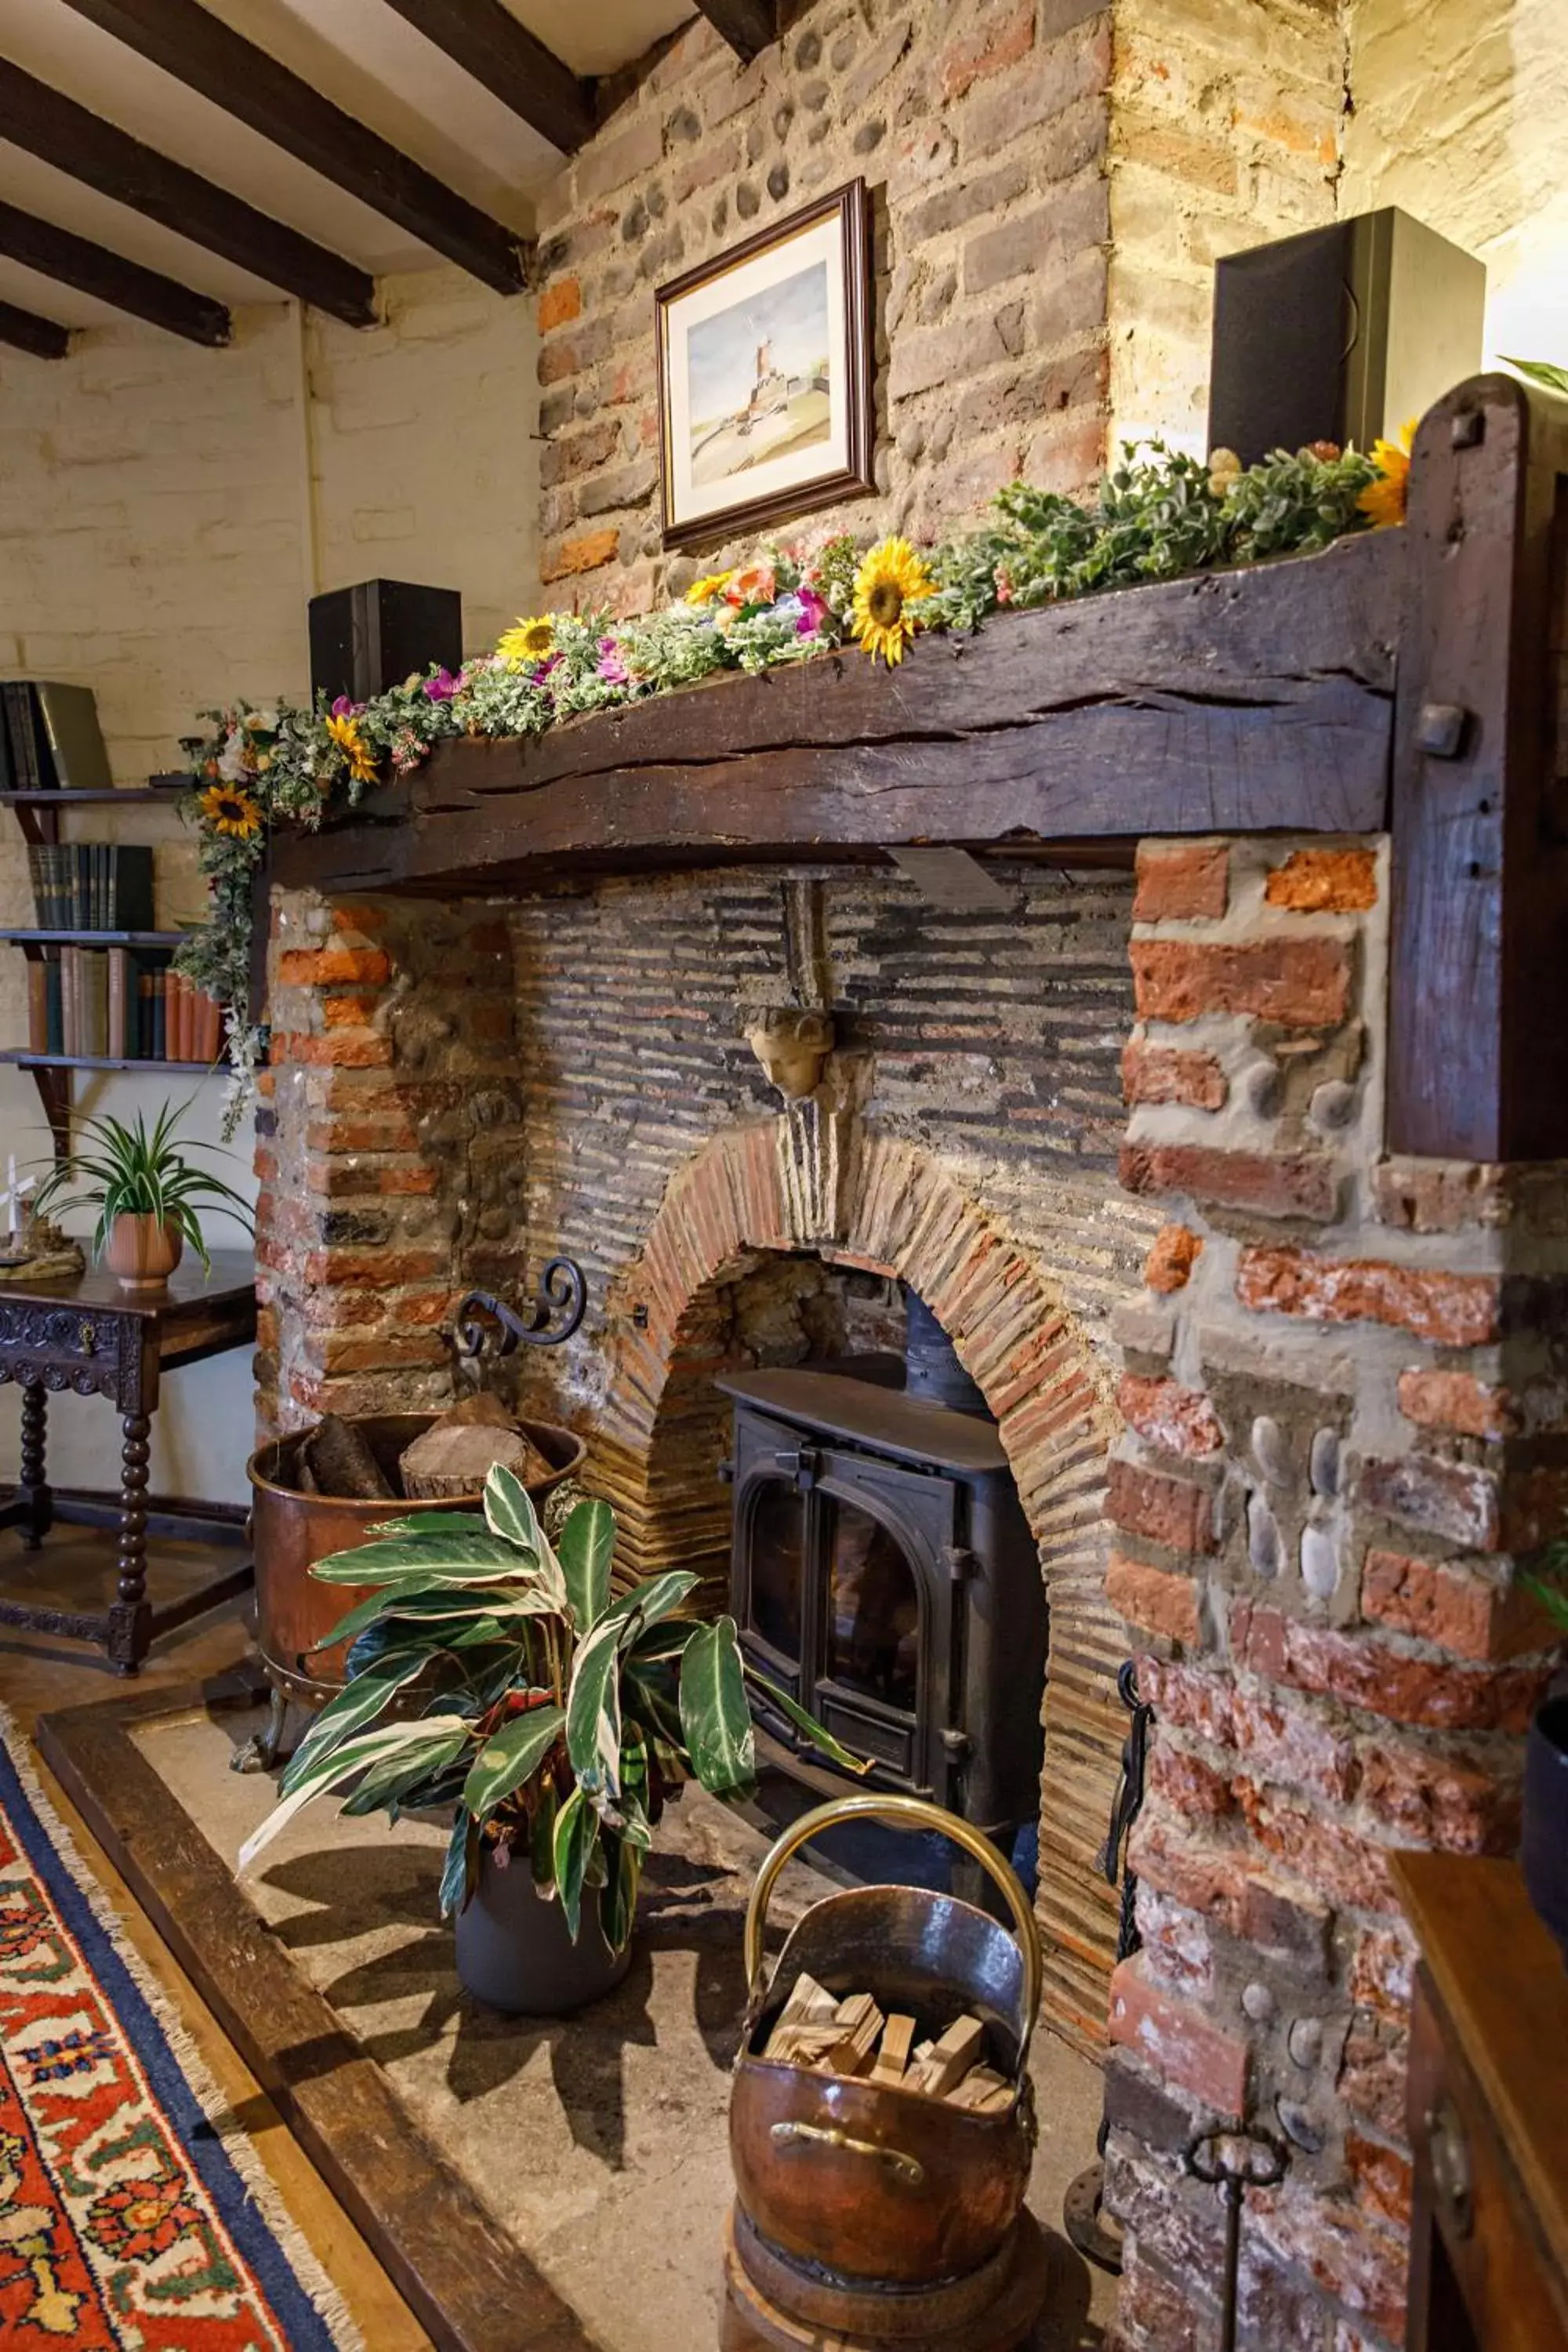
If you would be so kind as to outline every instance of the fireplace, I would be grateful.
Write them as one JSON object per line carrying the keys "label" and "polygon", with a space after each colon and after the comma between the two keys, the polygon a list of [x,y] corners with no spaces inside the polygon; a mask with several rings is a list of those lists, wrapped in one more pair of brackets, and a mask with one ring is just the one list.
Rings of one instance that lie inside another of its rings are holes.
{"label": "fireplace", "polygon": [[[1047,1609],[1038,1560],[995,1423],[933,1316],[911,1293],[906,1356],[866,1355],[829,1365],[728,1374],[718,1384],[734,1400],[731,1604],[744,1646],[759,1668],[858,1755],[875,1759],[865,1785],[921,1795],[963,1813],[1009,1852],[1019,1829],[1037,1817],[1042,1758],[1041,1703],[1047,1642]],[[821,1794],[852,1785],[826,1768],[777,1709],[753,1702],[764,1762]]]}

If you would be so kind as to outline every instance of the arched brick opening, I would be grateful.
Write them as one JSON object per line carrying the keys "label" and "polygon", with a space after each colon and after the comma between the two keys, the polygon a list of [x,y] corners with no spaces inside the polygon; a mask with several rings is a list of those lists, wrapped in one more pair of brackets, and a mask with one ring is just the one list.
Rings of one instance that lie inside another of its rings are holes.
{"label": "arched brick opening", "polygon": [[692,1474],[691,1420],[700,1417],[703,1439],[721,1425],[712,1402],[713,1376],[734,1361],[726,1293],[773,1253],[814,1253],[830,1264],[898,1277],[927,1301],[994,1412],[1039,1553],[1051,1609],[1038,1908],[1047,1948],[1047,2017],[1074,2040],[1096,2045],[1102,2040],[1116,1925],[1114,1900],[1095,1870],[1125,1725],[1113,1687],[1126,1633],[1104,1599],[1103,1495],[1108,1446],[1120,1426],[1110,1378],[1047,1272],[973,1199],[936,1155],[855,1118],[810,1105],[715,1136],[670,1181],[639,1255],[618,1285],[608,1386],[593,1455],[594,1482],[616,1506],[625,1565],[640,1575],[683,1564],[721,1578],[728,1558],[728,1508],[723,1488]]}

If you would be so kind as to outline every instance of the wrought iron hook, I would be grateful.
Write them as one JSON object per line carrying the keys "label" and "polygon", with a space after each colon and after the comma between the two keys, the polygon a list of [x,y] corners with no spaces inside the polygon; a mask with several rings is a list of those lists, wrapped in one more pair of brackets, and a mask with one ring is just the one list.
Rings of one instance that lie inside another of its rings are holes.
{"label": "wrought iron hook", "polygon": [[586,1279],[580,1263],[559,1255],[546,1262],[532,1296],[521,1309],[510,1307],[487,1291],[475,1289],[465,1296],[456,1313],[456,1345],[459,1356],[471,1360],[482,1356],[493,1338],[493,1354],[500,1359],[513,1354],[520,1344],[542,1347],[559,1345],[573,1336],[583,1323],[587,1303]]}

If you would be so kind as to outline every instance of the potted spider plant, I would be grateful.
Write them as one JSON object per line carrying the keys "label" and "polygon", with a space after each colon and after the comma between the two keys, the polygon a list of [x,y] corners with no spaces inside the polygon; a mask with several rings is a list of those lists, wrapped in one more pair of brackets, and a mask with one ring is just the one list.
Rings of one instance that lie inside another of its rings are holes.
{"label": "potted spider plant", "polygon": [[443,1916],[456,1914],[456,1959],[460,1980],[483,2001],[513,2013],[558,2015],[607,1992],[626,1972],[642,1864],[668,1796],[689,1779],[731,1801],[752,1792],[756,1768],[747,1677],[833,1761],[858,1774],[868,1769],[750,1664],[730,1617],[702,1622],[679,1614],[700,1580],[689,1571],[667,1571],[615,1598],[611,1583],[614,1514],[602,1500],[579,1502],[552,1545],[516,1475],[498,1465],[484,1488],[484,1516],[447,1512],[389,1520],[354,1550],[318,1561],[311,1573],[328,1582],[375,1587],[327,1637],[349,1643],[346,1687],[322,1709],[282,1776],[279,1803],[240,1853],[243,1869],[310,1800],[335,1792],[347,1814],[454,1809],[439,1900]]}
{"label": "potted spider plant", "polygon": [[37,1193],[37,1213],[57,1200],[98,1210],[92,1253],[128,1291],[160,1289],[180,1263],[187,1242],[210,1273],[210,1260],[198,1213],[198,1204],[218,1209],[251,1230],[251,1213],[244,1198],[215,1173],[193,1162],[186,1154],[220,1149],[177,1139],[185,1107],[163,1103],[150,1131],[140,1110],[131,1126],[110,1116],[89,1117],[79,1124],[85,1140],[63,1156]]}

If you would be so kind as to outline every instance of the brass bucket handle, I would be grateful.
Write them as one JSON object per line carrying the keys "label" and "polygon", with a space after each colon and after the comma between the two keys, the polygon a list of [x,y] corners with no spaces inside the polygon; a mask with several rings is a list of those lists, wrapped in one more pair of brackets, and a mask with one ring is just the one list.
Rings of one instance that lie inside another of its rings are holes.
{"label": "brass bucket handle", "polygon": [[1043,1966],[1039,1934],[1031,1905],[1016,1874],[981,1831],[945,1809],[916,1798],[868,1793],[853,1794],[822,1805],[803,1815],[779,1836],[761,1864],[748,1905],[744,1933],[744,1966],[752,2008],[759,2008],[763,1938],[769,1901],[781,1871],[800,1848],[824,1831],[852,1820],[879,1820],[900,1827],[921,1828],[945,1835],[987,1872],[1006,1900],[1022,1959],[1024,1975],[1024,2025],[1018,2054],[1018,2074],[1022,2077],[1039,2011]]}

